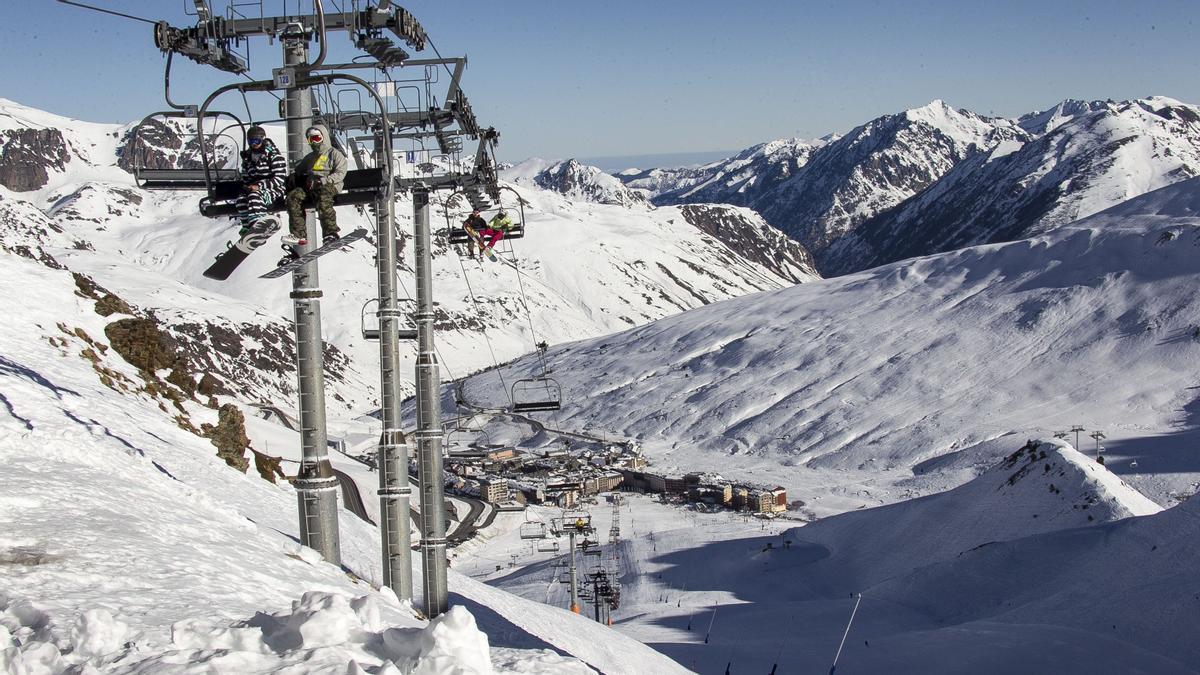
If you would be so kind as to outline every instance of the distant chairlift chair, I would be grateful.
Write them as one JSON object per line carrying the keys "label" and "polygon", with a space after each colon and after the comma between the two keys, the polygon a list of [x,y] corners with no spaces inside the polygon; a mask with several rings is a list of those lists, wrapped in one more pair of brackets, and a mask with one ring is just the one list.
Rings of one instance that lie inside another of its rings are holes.
{"label": "distant chairlift chair", "polygon": [[[380,323],[377,309],[371,309],[378,306],[378,298],[373,298],[364,303],[361,312],[361,330],[364,340],[375,341],[379,340],[381,335]],[[397,331],[399,340],[417,340],[417,330],[413,328],[399,328]]]}
{"label": "distant chairlift chair", "polygon": [[546,539],[546,528],[544,522],[536,521],[525,521],[520,527],[520,538],[525,540],[532,539]]}
{"label": "distant chairlift chair", "polygon": [[517,380],[512,386],[510,393],[512,404],[512,412],[517,413],[544,411],[556,411],[561,409],[561,387],[557,381],[548,377],[537,377]]}

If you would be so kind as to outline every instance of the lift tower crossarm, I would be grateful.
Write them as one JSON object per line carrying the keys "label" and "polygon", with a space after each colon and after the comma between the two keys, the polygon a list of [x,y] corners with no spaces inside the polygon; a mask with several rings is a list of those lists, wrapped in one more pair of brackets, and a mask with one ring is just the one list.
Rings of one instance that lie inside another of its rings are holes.
{"label": "lift tower crossarm", "polygon": [[[318,18],[311,15],[299,16],[277,16],[229,19],[218,17],[202,18],[194,27],[182,29],[170,28],[173,32],[191,39],[211,38],[238,39],[256,36],[279,36],[290,26],[299,25],[307,32],[314,33],[320,28]],[[376,9],[357,12],[328,13],[324,15],[326,31],[372,31],[389,30],[416,51],[424,50],[427,38],[425,31],[409,12],[399,7],[394,7],[388,12],[381,12]]]}

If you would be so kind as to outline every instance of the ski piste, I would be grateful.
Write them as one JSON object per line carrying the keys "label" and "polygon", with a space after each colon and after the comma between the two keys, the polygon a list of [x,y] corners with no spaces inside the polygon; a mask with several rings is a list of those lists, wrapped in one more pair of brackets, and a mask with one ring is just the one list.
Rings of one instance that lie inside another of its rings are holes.
{"label": "ski piste", "polygon": [[301,267],[325,254],[345,247],[365,237],[367,233],[367,229],[359,228],[330,243],[326,244],[303,255],[275,269],[261,275],[260,278],[269,279],[278,278]]}
{"label": "ski piste", "polygon": [[205,277],[222,281],[227,280],[232,273],[248,256],[252,252],[261,246],[276,232],[280,229],[280,223],[278,219],[271,216],[260,218],[237,242],[229,242],[227,250],[218,255],[214,263],[202,273]]}
{"label": "ski piste", "polygon": [[463,225],[464,229],[479,247],[482,253],[488,257],[488,259],[494,262],[498,260],[498,259],[494,252],[490,247],[486,246],[478,232],[468,225]]}

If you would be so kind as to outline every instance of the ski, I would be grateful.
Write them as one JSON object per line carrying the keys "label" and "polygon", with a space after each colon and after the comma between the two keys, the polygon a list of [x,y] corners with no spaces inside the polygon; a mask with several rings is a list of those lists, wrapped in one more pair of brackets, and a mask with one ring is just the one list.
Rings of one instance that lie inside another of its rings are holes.
{"label": "ski", "polygon": [[366,229],[361,228],[353,231],[328,244],[326,244],[264,274],[260,275],[260,278],[269,279],[278,278],[296,270],[330,252],[341,249],[365,237],[367,233]]}

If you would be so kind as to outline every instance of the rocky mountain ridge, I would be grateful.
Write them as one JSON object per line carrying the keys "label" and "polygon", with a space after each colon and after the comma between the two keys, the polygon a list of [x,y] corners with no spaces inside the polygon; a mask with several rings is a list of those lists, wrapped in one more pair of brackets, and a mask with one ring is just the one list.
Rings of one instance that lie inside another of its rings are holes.
{"label": "rocky mountain ridge", "polygon": [[656,205],[703,201],[751,207],[810,251],[824,274],[843,274],[886,262],[981,243],[1007,241],[1090,215],[1116,203],[1200,173],[1194,117],[1200,109],[1162,96],[1131,101],[1064,101],[1048,110],[1026,114],[1015,120],[983,117],[940,101],[898,114],[880,117],[826,142],[807,144],[788,139],[753,147],[733,158],[694,169],[660,169],[620,174],[625,183],[649,191]]}

